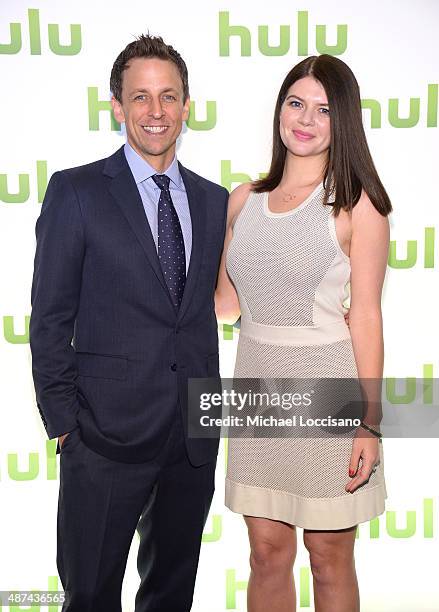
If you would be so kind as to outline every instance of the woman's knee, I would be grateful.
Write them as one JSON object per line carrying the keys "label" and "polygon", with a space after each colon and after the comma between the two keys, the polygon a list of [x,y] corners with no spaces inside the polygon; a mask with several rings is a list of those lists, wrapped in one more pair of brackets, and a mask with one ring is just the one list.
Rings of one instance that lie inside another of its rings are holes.
{"label": "woman's knee", "polygon": [[268,576],[274,574],[279,575],[283,575],[291,573],[296,554],[295,531],[289,526],[290,533],[282,533],[282,529],[277,529],[274,525],[272,530],[265,528],[258,530],[257,528],[249,529],[250,535],[250,545],[251,549],[250,560],[250,564],[252,571],[258,574]]}
{"label": "woman's knee", "polygon": [[305,531],[304,538],[304,543],[309,553],[311,569],[314,579],[319,582],[324,583],[331,583],[344,577],[354,571],[354,542],[345,537],[338,538],[336,534],[332,534],[328,537],[322,536],[321,538],[309,536]]}
{"label": "woman's knee", "polygon": [[252,571],[262,575],[269,575],[274,574],[279,575],[291,572],[295,558],[295,551],[290,550],[288,546],[280,546],[268,541],[260,541],[254,543],[251,547],[250,560],[250,564]]}

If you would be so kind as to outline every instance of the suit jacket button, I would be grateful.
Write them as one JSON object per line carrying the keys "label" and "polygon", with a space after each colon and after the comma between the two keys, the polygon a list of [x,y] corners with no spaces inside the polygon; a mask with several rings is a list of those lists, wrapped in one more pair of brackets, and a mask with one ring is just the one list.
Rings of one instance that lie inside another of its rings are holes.
{"label": "suit jacket button", "polygon": [[173,363],[170,367],[173,372],[175,372],[177,369],[177,364],[175,363]]}

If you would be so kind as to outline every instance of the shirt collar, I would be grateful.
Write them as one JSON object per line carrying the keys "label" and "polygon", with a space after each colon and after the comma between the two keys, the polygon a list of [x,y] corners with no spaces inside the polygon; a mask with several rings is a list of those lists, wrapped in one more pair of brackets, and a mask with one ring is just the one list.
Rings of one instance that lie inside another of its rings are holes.
{"label": "shirt collar", "polygon": [[[124,152],[127,161],[136,183],[139,184],[159,173],[155,169],[134,150],[127,141],[124,146]],[[175,156],[167,169],[162,173],[167,175],[173,184],[174,188],[184,190],[184,186],[181,175],[179,170],[177,158]],[[159,188],[152,182],[154,187]]]}

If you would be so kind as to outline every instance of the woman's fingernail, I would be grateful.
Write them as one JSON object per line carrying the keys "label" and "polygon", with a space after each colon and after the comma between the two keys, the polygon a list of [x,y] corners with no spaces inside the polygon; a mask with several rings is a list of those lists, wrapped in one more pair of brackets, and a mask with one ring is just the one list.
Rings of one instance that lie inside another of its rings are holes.
{"label": "woman's fingernail", "polygon": [[350,468],[349,469],[349,476],[351,477],[355,474],[355,470]]}

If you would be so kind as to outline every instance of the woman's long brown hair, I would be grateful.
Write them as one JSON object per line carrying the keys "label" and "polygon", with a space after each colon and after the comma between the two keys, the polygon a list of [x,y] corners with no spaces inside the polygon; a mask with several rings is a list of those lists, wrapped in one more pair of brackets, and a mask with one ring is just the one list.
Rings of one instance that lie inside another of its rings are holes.
{"label": "woman's long brown hair", "polygon": [[299,63],[289,72],[281,86],[276,103],[273,124],[273,148],[271,165],[267,176],[253,183],[253,190],[259,193],[274,190],[279,184],[283,175],[287,150],[280,136],[279,126],[281,109],[289,89],[296,81],[310,75],[322,84],[327,96],[330,116],[331,136],[328,160],[324,178],[325,193],[324,204],[328,203],[329,198],[335,194],[334,213],[337,217],[341,209],[350,210],[355,206],[361,196],[362,188],[366,192],[377,211],[385,217],[392,211],[390,200],[376,170],[367,142],[362,121],[361,104],[359,86],[351,69],[341,59],[328,55],[310,56]]}

